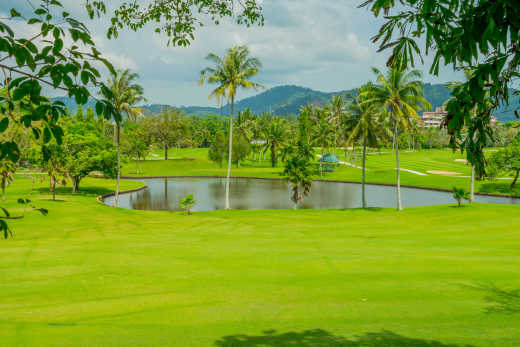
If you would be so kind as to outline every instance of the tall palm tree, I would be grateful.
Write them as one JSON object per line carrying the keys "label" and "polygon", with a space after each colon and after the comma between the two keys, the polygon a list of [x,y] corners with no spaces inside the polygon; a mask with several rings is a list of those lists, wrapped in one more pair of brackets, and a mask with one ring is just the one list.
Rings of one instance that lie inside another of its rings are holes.
{"label": "tall palm tree", "polygon": [[[114,109],[118,115],[126,114],[129,118],[139,113],[139,108],[135,107],[136,104],[145,100],[143,96],[144,92],[142,87],[134,81],[139,78],[139,75],[130,71],[128,68],[124,70],[118,70],[110,76],[107,81],[106,88],[102,88],[102,94],[105,99],[113,105]],[[114,126],[114,139],[117,149],[117,170],[116,191],[114,201],[114,206],[117,206],[119,194],[121,163],[120,132],[122,117],[114,117],[115,128]]]}
{"label": "tall palm tree", "polygon": [[401,211],[402,207],[400,183],[399,149],[398,140],[399,131],[407,131],[411,126],[410,124],[412,119],[421,120],[417,112],[423,109],[430,109],[432,105],[423,97],[424,91],[421,80],[421,73],[417,70],[407,71],[396,68],[390,68],[385,76],[378,68],[372,68],[377,77],[377,85],[368,85],[366,89],[362,92],[363,102],[379,108],[382,116],[388,120],[393,128],[393,139],[396,162],[397,210]]}
{"label": "tall palm tree", "polygon": [[[367,208],[365,187],[366,177],[366,151],[368,146],[377,146],[380,139],[384,139],[385,135],[389,135],[385,128],[381,125],[378,109],[373,104],[363,103],[363,93],[357,97],[352,99],[346,110],[347,114],[344,121],[346,134],[350,134],[347,139],[347,145],[356,141],[361,141],[363,149],[362,164],[362,207]],[[361,93],[367,89],[367,86],[363,86],[360,90]]]}
{"label": "tall palm tree", "polygon": [[286,120],[280,117],[275,116],[264,131],[264,135],[266,141],[264,149],[264,153],[270,150],[272,168],[277,166],[278,160],[278,152],[288,140],[288,125]]}
{"label": "tall palm tree", "polygon": [[261,62],[256,58],[250,56],[249,49],[245,46],[236,46],[227,50],[225,56],[221,58],[211,52],[206,58],[209,62],[213,63],[215,67],[208,67],[201,71],[200,82],[201,85],[205,82],[218,85],[209,95],[210,98],[215,97],[219,103],[224,96],[231,104],[231,110],[229,130],[229,148],[226,187],[225,208],[230,209],[229,196],[229,190],[232,155],[232,140],[234,108],[236,93],[238,89],[255,89],[264,88],[260,84],[250,81],[250,78],[258,74],[261,67]]}

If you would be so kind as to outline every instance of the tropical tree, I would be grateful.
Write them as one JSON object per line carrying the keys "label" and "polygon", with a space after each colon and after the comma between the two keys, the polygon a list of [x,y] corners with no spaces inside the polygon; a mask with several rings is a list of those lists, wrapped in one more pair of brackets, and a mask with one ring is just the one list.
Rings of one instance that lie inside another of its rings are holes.
{"label": "tropical tree", "polygon": [[[117,150],[117,169],[116,190],[114,200],[114,206],[117,206],[119,195],[119,189],[121,166],[121,145],[120,147],[121,124],[123,119],[122,115],[126,114],[128,118],[140,111],[134,105],[144,100],[143,88],[134,81],[139,78],[139,75],[127,69],[114,71],[108,79],[106,85],[102,86],[101,90],[101,94],[104,98],[103,102],[105,110],[97,113],[99,114],[103,113],[106,118],[112,118],[115,124],[114,131],[114,140]],[[97,106],[101,110],[103,109]]]}
{"label": "tropical tree", "polygon": [[264,153],[270,150],[271,159],[271,163],[272,167],[276,167],[278,163],[278,159],[279,151],[288,140],[288,126],[286,120],[280,117],[273,117],[267,128],[264,131],[264,135],[266,142],[264,146]]}
{"label": "tropical tree", "polygon": [[377,147],[380,139],[384,138],[387,134],[379,119],[380,114],[378,108],[373,104],[362,102],[365,95],[362,93],[371,87],[361,87],[361,93],[358,97],[353,98],[347,109],[347,115],[345,118],[345,131],[348,135],[347,144],[357,141],[361,142],[363,147],[362,164],[362,207],[367,208],[365,187],[366,177],[366,151],[368,146]]}
{"label": "tropical tree", "polygon": [[215,66],[202,69],[199,83],[202,84],[206,83],[218,85],[209,95],[210,98],[216,97],[218,104],[222,98],[226,98],[231,104],[231,114],[229,118],[229,145],[228,162],[226,182],[225,209],[230,209],[229,196],[229,189],[232,159],[233,123],[235,98],[237,90],[242,89],[256,89],[263,88],[260,84],[250,81],[252,77],[258,74],[261,67],[260,61],[256,58],[250,56],[249,49],[245,46],[236,46],[227,50],[225,56],[221,58],[211,52],[206,58],[210,62]]}
{"label": "tropical tree", "polygon": [[225,135],[222,133],[218,133],[220,134],[216,134],[209,148],[208,155],[208,159],[216,163],[218,163],[220,168],[222,168],[222,162],[228,150],[227,147]]}
{"label": "tropical tree", "polygon": [[310,125],[308,109],[303,108],[298,121],[298,137],[295,146],[291,146],[289,147],[292,151],[287,154],[290,155],[285,164],[284,173],[285,178],[291,185],[291,199],[294,204],[294,209],[296,209],[299,202],[303,200],[304,197],[308,195],[312,187],[312,175],[311,164],[314,157],[314,151],[311,144]]}
{"label": "tropical tree", "polygon": [[338,143],[338,138],[340,130],[339,126],[343,115],[344,115],[346,107],[346,103],[344,98],[340,95],[336,95],[332,97],[331,102],[327,107],[329,113],[329,117],[332,127],[334,136],[333,145],[333,152],[336,156],[336,147]]}
{"label": "tropical tree", "polygon": [[6,189],[13,180],[14,178],[14,174],[16,170],[16,163],[13,162],[9,160],[3,159],[0,162],[0,185],[2,192],[2,201],[5,202],[5,191]]}
{"label": "tropical tree", "polygon": [[[482,105],[474,104],[472,108],[468,110],[465,120],[468,130],[465,134],[460,134],[456,137],[452,137],[452,144],[456,143],[455,147],[459,148],[467,153],[468,160],[471,165],[470,194],[470,203],[474,201],[475,182],[476,174],[476,159],[481,151],[487,145],[486,141],[479,140],[476,138],[491,134],[491,128],[485,127],[481,129],[470,131],[470,129],[475,129],[475,123],[479,121],[477,116],[479,109],[489,117],[494,106],[490,93],[490,88],[486,87],[483,90],[484,96],[482,100],[484,104]],[[452,94],[457,95],[458,91],[464,86],[464,82],[449,82],[448,87],[452,89]],[[465,68],[464,71],[466,82],[471,80],[475,72],[473,69]],[[458,103],[455,96],[445,102],[446,107],[452,108]],[[453,117],[449,114],[443,125],[449,126],[449,120]],[[485,173],[483,169],[479,169],[479,179],[483,177]],[[490,139],[494,138],[490,135]],[[482,148],[478,148],[480,145]]]}
{"label": "tropical tree", "polygon": [[517,182],[520,175],[520,136],[517,136],[513,141],[513,142],[506,147],[492,154],[489,160],[489,165],[493,167],[497,174],[501,172],[513,173],[514,178],[510,186],[511,189],[514,188]]}
{"label": "tropical tree", "polygon": [[154,125],[153,130],[156,140],[161,143],[164,150],[164,160],[168,160],[168,149],[178,144],[181,140],[187,136],[188,129],[188,125],[184,116],[184,111],[177,109],[167,109],[160,113],[153,121]]}
{"label": "tropical tree", "polygon": [[321,147],[321,155],[319,163],[320,163],[319,170],[321,176],[323,172],[323,158],[325,155],[325,150],[329,150],[329,149],[333,144],[335,136],[335,131],[334,126],[330,119],[328,118],[326,110],[318,108],[314,108],[313,116],[314,126],[313,139],[314,137],[314,145]]}
{"label": "tropical tree", "polygon": [[191,215],[191,210],[195,205],[197,201],[196,199],[195,201],[193,194],[190,194],[180,199],[180,207],[185,210],[185,213],[189,215],[190,213]]}
{"label": "tropical tree", "polygon": [[248,156],[251,150],[251,147],[246,138],[244,135],[239,133],[240,134],[235,134],[233,138],[233,150],[232,159],[236,164],[238,169],[240,166],[240,162]]}
{"label": "tropical tree", "polygon": [[42,146],[42,149],[40,158],[40,164],[41,168],[47,172],[49,176],[50,182],[49,188],[52,195],[52,199],[55,200],[56,192],[56,185],[60,184],[62,185],[66,185],[66,178],[67,176],[65,166],[65,157],[62,145],[59,145],[55,143],[52,143],[47,146]]}
{"label": "tropical tree", "polygon": [[72,180],[72,192],[73,194],[79,190],[81,180],[93,171],[98,171],[102,172],[109,177],[114,177],[116,173],[116,169],[117,155],[114,146],[111,142],[104,139],[94,124],[86,122],[80,122],[76,121],[71,123],[66,126],[63,141],[61,148],[63,150],[62,157],[62,170],[65,176]]}
{"label": "tropical tree", "polygon": [[393,139],[396,163],[397,209],[402,210],[400,182],[399,149],[398,141],[399,131],[406,131],[410,129],[412,120],[421,120],[417,112],[423,109],[426,110],[432,107],[423,95],[424,93],[422,82],[418,79],[422,76],[419,70],[406,71],[396,68],[389,68],[386,76],[376,68],[372,68],[377,78],[377,85],[371,84],[362,92],[363,103],[378,108],[383,118],[387,120],[393,128]]}
{"label": "tropical tree", "polygon": [[[448,119],[447,126],[451,139],[450,143],[455,149],[468,150],[467,159],[474,166],[478,176],[482,177],[485,173],[484,147],[493,137],[493,130],[491,126],[491,110],[511,101],[510,87],[516,84],[520,67],[520,52],[519,48],[520,27],[518,20],[520,9],[517,1],[501,0],[474,0],[425,1],[409,0],[396,1],[382,0],[366,0],[360,6],[370,6],[375,16],[383,15],[385,18],[379,31],[372,40],[379,43],[380,50],[392,50],[388,65],[404,68],[413,67],[418,56],[422,61],[420,45],[424,45],[424,53],[433,56],[430,72],[437,76],[442,65],[452,66],[457,69],[471,68],[473,72],[472,77],[451,93],[455,99],[447,105]],[[487,106],[488,92],[491,97],[492,107]],[[467,115],[474,111],[476,106],[475,118],[470,119]],[[460,141],[461,137],[465,137],[465,141]]]}
{"label": "tropical tree", "polygon": [[244,111],[240,112],[240,110],[237,115],[236,126],[237,132],[241,134],[245,138],[250,145],[253,139],[255,123],[257,117],[253,114],[249,108]]}
{"label": "tropical tree", "polygon": [[293,156],[287,160],[283,173],[286,179],[291,185],[291,199],[294,203],[293,208],[296,209],[299,202],[303,200],[304,197],[308,195],[311,189],[312,185],[312,172],[309,165],[309,162],[303,158],[297,156]]}
{"label": "tropical tree", "polygon": [[126,154],[135,158],[136,164],[136,174],[139,174],[139,161],[141,158],[145,158],[148,153],[150,147],[150,143],[146,141],[145,129],[139,126],[128,126],[125,130],[121,145],[122,147],[122,152]]}
{"label": "tropical tree", "polygon": [[462,188],[453,187],[452,191],[454,199],[457,201],[458,205],[458,207],[461,207],[462,200],[468,200],[470,199],[470,195],[469,192],[467,192]]}

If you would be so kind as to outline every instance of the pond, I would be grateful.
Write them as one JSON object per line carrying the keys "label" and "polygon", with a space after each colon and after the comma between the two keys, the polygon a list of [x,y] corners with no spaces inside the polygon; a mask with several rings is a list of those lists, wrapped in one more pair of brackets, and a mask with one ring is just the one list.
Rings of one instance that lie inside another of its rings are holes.
{"label": "pond", "polygon": [[[179,199],[191,193],[197,201],[194,211],[204,211],[224,209],[225,187],[225,178],[155,178],[139,180],[147,185],[146,189],[135,192],[120,195],[118,206],[122,208],[144,210],[166,210],[171,211],[179,209]],[[271,180],[248,178],[232,178],[230,184],[230,201],[232,209],[289,209],[294,206],[290,198],[289,185],[281,180]],[[361,184],[349,183],[314,181],[311,192],[298,207],[306,209],[334,209],[357,208],[361,207]],[[456,204],[451,193],[412,188],[402,188],[402,198],[404,207],[444,204]],[[396,207],[395,187],[372,185],[366,185],[367,202],[370,207]],[[507,204],[520,204],[520,199],[477,195],[476,202]],[[115,198],[109,197],[104,200],[105,204],[112,206]]]}

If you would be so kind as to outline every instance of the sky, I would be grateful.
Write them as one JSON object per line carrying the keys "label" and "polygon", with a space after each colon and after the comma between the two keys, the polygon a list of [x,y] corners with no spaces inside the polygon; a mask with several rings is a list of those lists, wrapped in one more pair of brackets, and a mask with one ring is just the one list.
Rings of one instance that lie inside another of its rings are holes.
{"label": "sky", "polygon": [[[244,27],[227,20],[219,25],[209,24],[199,29],[192,44],[187,47],[168,47],[166,37],[155,33],[151,26],[136,32],[124,30],[117,39],[107,40],[106,33],[109,18],[89,20],[80,0],[61,0],[63,4],[74,17],[84,20],[91,33],[98,48],[117,68],[128,68],[138,73],[140,77],[138,82],[144,87],[147,103],[157,103],[178,106],[184,105],[215,106],[215,100],[207,99],[212,86],[199,86],[200,71],[208,65],[205,56],[210,52],[222,56],[227,48],[237,45],[248,45],[252,56],[258,57],[264,66],[255,80],[269,88],[281,85],[296,85],[327,92],[351,89],[373,79],[372,65],[383,70],[390,52],[377,53],[377,44],[371,43],[370,38],[377,33],[384,20],[376,18],[365,8],[357,8],[363,0],[262,0],[265,26]],[[4,17],[13,6],[21,13],[30,13],[29,1],[37,5],[39,0],[1,0],[0,5],[0,17]],[[448,68],[444,68],[438,77],[428,75],[428,65],[416,67],[425,72],[424,82],[441,83],[463,78]],[[21,23],[13,23],[12,27],[22,33],[30,30]],[[238,91],[237,100],[256,94],[252,92]],[[426,57],[426,65],[432,59]],[[54,91],[54,97],[62,94]],[[113,4],[120,0],[109,0]]]}

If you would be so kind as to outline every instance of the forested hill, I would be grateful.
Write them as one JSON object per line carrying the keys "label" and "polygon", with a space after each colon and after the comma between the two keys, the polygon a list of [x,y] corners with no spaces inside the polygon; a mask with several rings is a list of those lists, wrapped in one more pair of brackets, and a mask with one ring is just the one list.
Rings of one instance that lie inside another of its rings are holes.
{"label": "forested hill", "polygon": [[[300,108],[309,104],[320,106],[327,104],[334,95],[356,94],[356,89],[336,92],[323,92],[297,86],[289,85],[285,85],[272,88],[257,95],[243,99],[237,102],[235,109],[238,111],[250,108],[254,114],[259,114],[266,112],[283,116],[289,114],[298,114]],[[424,83],[425,95],[434,108],[442,105],[450,96],[450,90],[443,84],[434,84]],[[511,97],[511,106],[501,108],[495,112],[495,116],[502,121],[507,121],[516,120],[513,110],[519,103],[519,96]],[[209,113],[220,114],[221,112],[220,108],[214,107],[186,106],[176,107],[183,110],[187,114],[205,115]],[[154,104],[142,106],[154,114],[173,106]],[[65,98],[56,98],[62,101],[72,110],[76,110],[77,106],[73,99]],[[222,114],[229,114],[231,105],[227,105],[222,108]],[[91,99],[87,105],[94,109],[95,102]]]}

